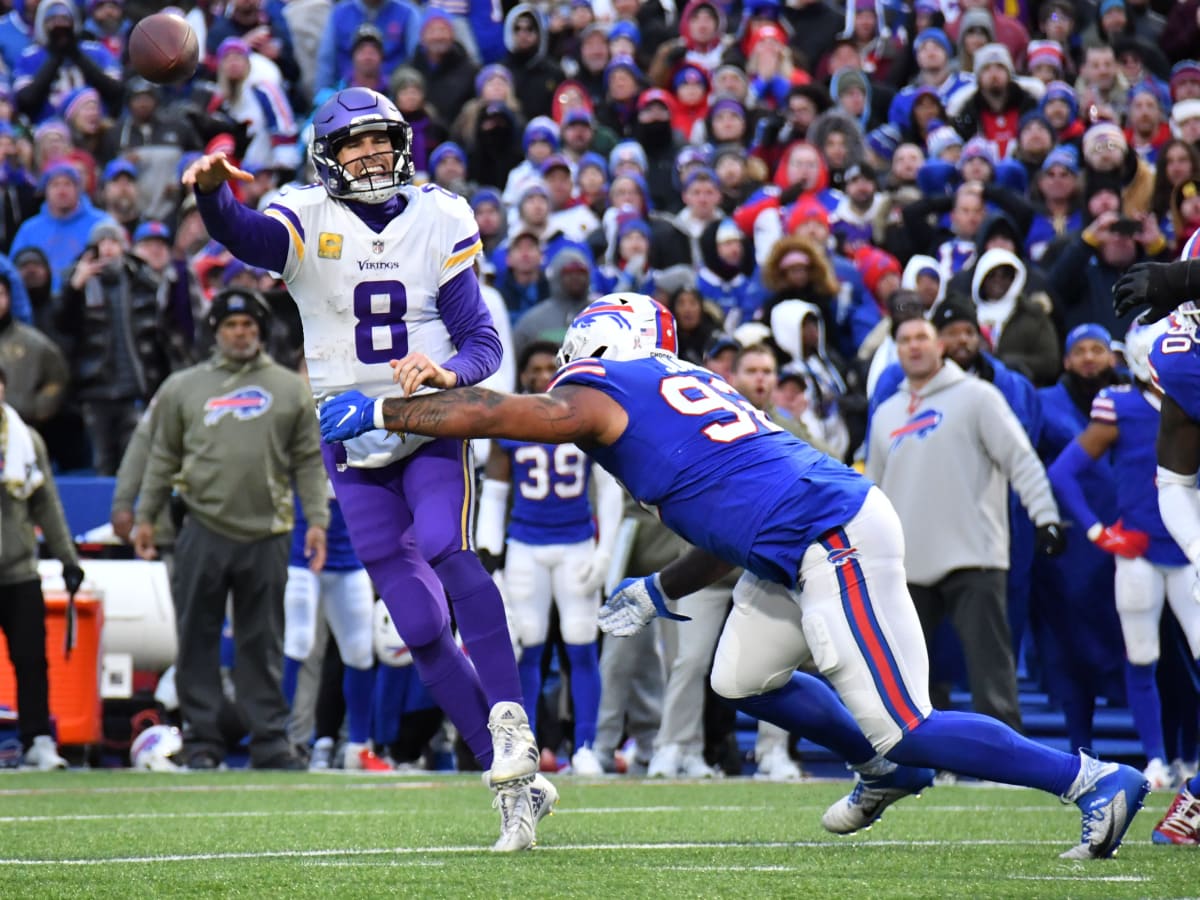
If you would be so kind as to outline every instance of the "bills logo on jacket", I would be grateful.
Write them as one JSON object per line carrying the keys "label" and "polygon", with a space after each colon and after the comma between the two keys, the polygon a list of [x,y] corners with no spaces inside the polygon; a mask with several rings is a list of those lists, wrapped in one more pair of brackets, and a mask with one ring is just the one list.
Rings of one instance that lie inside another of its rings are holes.
{"label": "bills logo on jacket", "polygon": [[906,438],[912,437],[923,439],[936,430],[943,420],[943,414],[939,411],[930,409],[921,412],[913,416],[903,425],[890,433],[891,449],[895,450]]}
{"label": "bills logo on jacket", "polygon": [[221,396],[210,398],[205,404],[205,425],[212,426],[218,423],[224,416],[228,414],[239,420],[249,420],[262,416],[271,406],[273,397],[266,389],[256,386],[247,386]]}

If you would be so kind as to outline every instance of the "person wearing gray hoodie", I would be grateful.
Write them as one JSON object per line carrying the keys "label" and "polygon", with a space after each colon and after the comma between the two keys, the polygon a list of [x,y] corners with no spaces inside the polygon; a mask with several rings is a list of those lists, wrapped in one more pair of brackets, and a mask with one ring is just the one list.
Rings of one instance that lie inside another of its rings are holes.
{"label": "person wearing gray hoodie", "polygon": [[943,619],[949,615],[963,645],[974,708],[1019,730],[1021,723],[1006,601],[1009,543],[1007,486],[1011,484],[1037,528],[1039,549],[1051,555],[1062,551],[1064,544],[1059,513],[1047,476],[1023,429],[1001,393],[985,381],[967,376],[953,360],[947,359],[933,324],[920,317],[901,323],[896,334],[900,363],[907,377],[898,391],[880,405],[872,420],[865,474],[884,491],[898,513],[906,538],[905,571],[928,644]]}

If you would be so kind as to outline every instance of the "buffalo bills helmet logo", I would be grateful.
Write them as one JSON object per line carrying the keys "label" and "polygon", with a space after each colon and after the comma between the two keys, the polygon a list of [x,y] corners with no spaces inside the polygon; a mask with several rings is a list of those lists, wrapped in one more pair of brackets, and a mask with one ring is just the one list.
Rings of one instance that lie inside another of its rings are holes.
{"label": "buffalo bills helmet logo", "polygon": [[907,437],[914,437],[920,440],[925,438],[939,427],[943,419],[943,414],[939,411],[930,409],[923,411],[912,417],[903,425],[890,433],[891,449],[896,449]]}
{"label": "buffalo bills helmet logo", "polygon": [[227,413],[238,420],[249,420],[259,417],[271,407],[272,395],[263,388],[256,386],[247,386],[221,396],[210,398],[205,404],[205,426],[216,425]]}

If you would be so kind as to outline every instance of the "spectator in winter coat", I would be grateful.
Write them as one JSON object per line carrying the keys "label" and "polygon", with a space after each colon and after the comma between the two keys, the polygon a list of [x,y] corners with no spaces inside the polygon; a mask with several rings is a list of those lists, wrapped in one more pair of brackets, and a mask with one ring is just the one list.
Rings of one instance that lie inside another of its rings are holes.
{"label": "spectator in winter coat", "polygon": [[1002,44],[986,44],[975,55],[976,88],[974,93],[963,91],[948,108],[956,129],[966,139],[979,135],[989,141],[995,149],[998,160],[1007,156],[1010,143],[1016,143],[1020,118],[1037,107],[1038,98],[1032,96],[1016,81],[1014,65],[1008,49]]}
{"label": "spectator in winter coat", "polygon": [[806,398],[818,424],[813,433],[836,459],[845,460],[862,435],[862,423],[852,430],[846,416],[853,411],[865,411],[865,405],[849,395],[846,365],[825,343],[825,329],[821,310],[813,304],[798,300],[785,300],[772,306],[768,314],[773,343],[789,358],[792,366],[803,370],[806,380]]}
{"label": "spectator in winter coat", "polygon": [[221,43],[228,38],[240,38],[256,53],[272,61],[287,84],[294,84],[301,80],[301,70],[296,58],[289,26],[282,14],[282,5],[270,6],[263,0],[234,0],[225,6],[225,15],[213,19],[206,35],[206,57],[214,58]]}
{"label": "spectator in winter coat", "polygon": [[405,0],[337,0],[329,15],[319,52],[315,86],[317,92],[334,87],[342,79],[348,76],[351,66],[351,45],[355,34],[364,21],[373,25],[383,34],[384,44],[383,71],[389,73],[407,61],[417,43],[420,14],[416,7]]}
{"label": "spectator in winter coat", "polygon": [[732,219],[726,218],[707,226],[700,237],[700,249],[703,263],[697,275],[697,286],[702,300],[714,303],[720,308],[725,331],[732,332],[742,322],[752,320],[762,303],[764,292],[756,271],[753,247]]}
{"label": "spectator in winter coat", "polygon": [[426,98],[443,120],[449,122],[475,95],[475,79],[478,68],[462,45],[456,40],[451,20],[433,7],[428,7],[421,21],[418,45],[414,51],[409,64],[424,76],[426,87]]}
{"label": "spectator in winter coat", "polygon": [[1046,311],[1029,299],[1025,293],[1027,274],[1025,264],[1011,251],[994,247],[983,254],[976,265],[971,287],[980,329],[996,356],[1005,363],[1028,377],[1036,384],[1045,386],[1053,383],[1059,372],[1058,338]]}
{"label": "spectator in winter coat", "polygon": [[123,92],[118,61],[102,44],[81,38],[80,14],[76,6],[63,0],[47,0],[40,4],[34,17],[33,42],[23,50],[12,71],[17,110],[36,123],[44,121],[72,90],[87,85],[97,90],[108,112],[115,113],[119,108]]}
{"label": "spectator in winter coat", "polygon": [[77,170],[71,164],[61,163],[52,166],[44,172],[40,185],[46,199],[40,212],[23,223],[17,232],[11,247],[11,255],[16,256],[25,247],[36,246],[44,249],[51,264],[52,290],[57,293],[62,288],[64,273],[79,257],[87,246],[92,228],[102,221],[112,222],[111,217],[94,207],[82,191],[82,182]]}
{"label": "spectator in winter coat", "polygon": [[506,14],[504,31],[507,54],[503,62],[513,75],[515,92],[525,116],[549,116],[552,112],[551,100],[557,87],[566,78],[561,66],[547,55],[548,38],[545,24],[535,5],[528,3],[519,3]]}
{"label": "spectator in winter coat", "polygon": [[825,250],[809,239],[794,235],[779,240],[772,248],[762,268],[763,285],[769,293],[762,310],[763,321],[769,323],[772,309],[785,300],[797,299],[806,301],[820,310],[824,326],[823,333],[836,333],[838,326],[837,311],[838,281]]}

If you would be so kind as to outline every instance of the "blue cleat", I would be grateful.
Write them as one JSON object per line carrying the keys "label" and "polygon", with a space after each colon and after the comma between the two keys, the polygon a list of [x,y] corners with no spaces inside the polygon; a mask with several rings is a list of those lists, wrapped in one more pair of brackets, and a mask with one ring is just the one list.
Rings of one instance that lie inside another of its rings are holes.
{"label": "blue cleat", "polygon": [[1082,753],[1083,768],[1078,779],[1074,801],[1082,813],[1082,834],[1080,843],[1059,856],[1064,859],[1100,859],[1114,857],[1132,821],[1150,790],[1150,785],[1143,773],[1130,766],[1103,762]]}
{"label": "blue cleat", "polygon": [[933,783],[935,773],[933,769],[912,767],[900,765],[886,775],[870,778],[860,777],[852,792],[829,807],[822,817],[822,825],[826,830],[836,834],[848,835],[871,827],[889,806],[909,795],[918,796]]}

